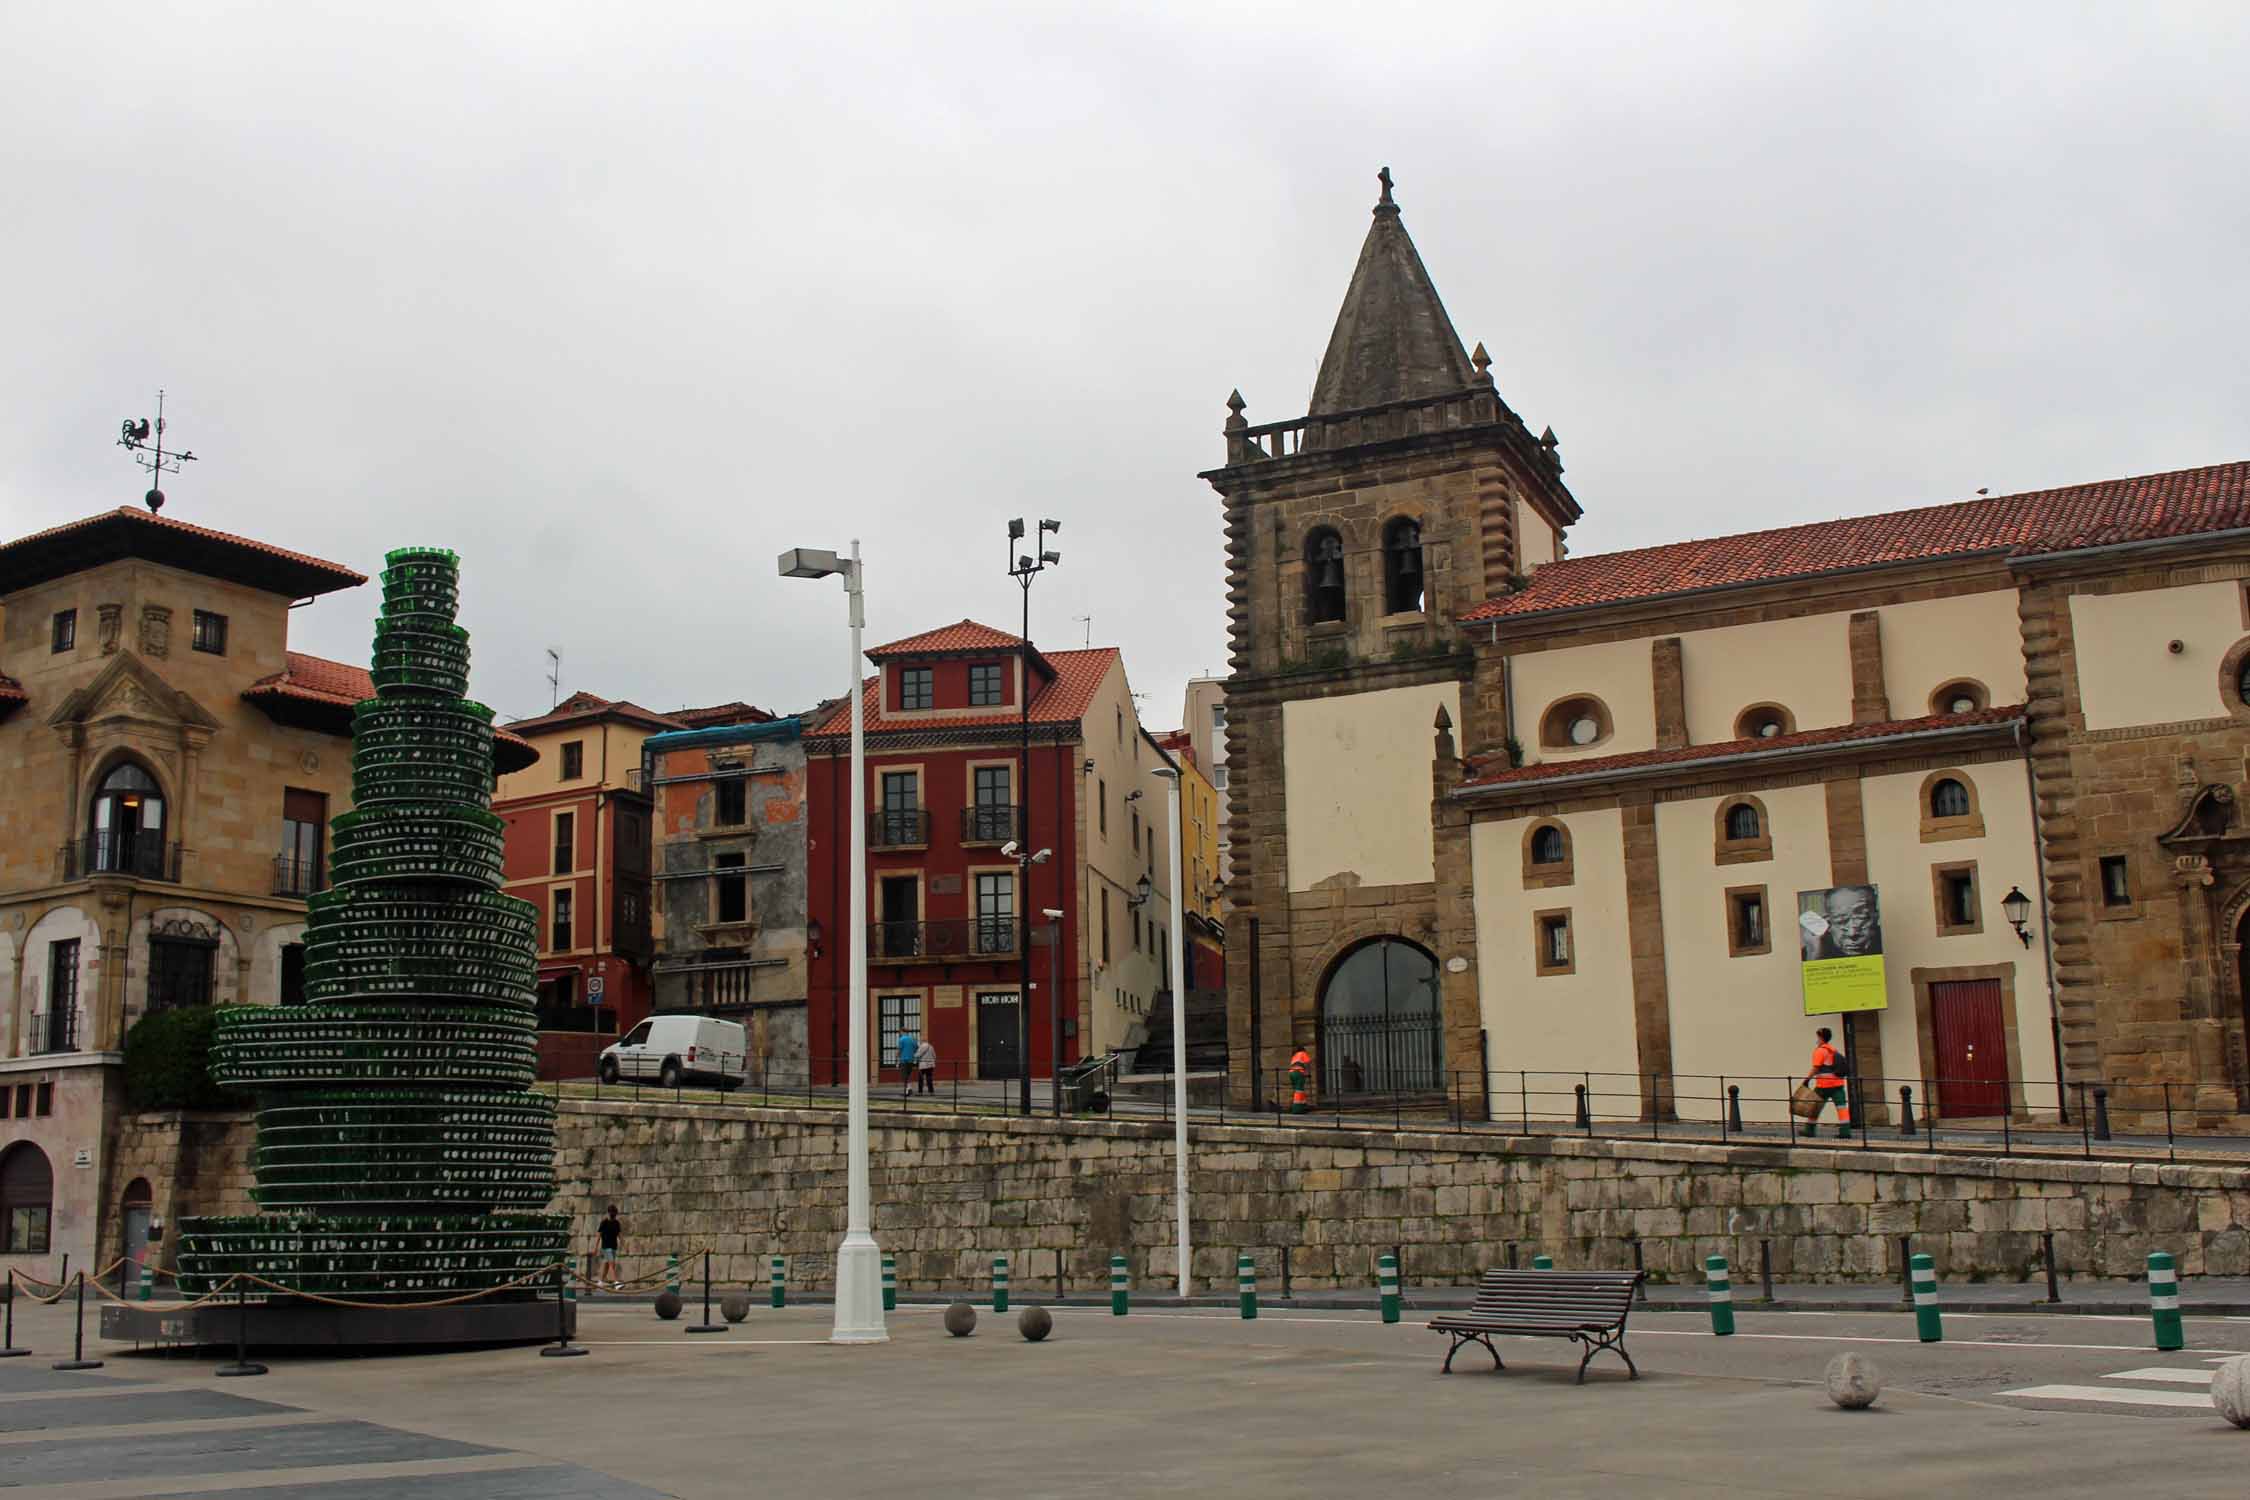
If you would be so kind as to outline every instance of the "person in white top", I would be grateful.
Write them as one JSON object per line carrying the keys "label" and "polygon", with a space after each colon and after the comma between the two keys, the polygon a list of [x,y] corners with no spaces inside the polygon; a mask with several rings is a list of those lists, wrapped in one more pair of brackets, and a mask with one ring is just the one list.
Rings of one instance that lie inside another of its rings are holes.
{"label": "person in white top", "polygon": [[932,1041],[926,1036],[921,1040],[915,1059],[919,1091],[926,1094],[934,1094],[934,1086],[937,1063],[937,1055]]}

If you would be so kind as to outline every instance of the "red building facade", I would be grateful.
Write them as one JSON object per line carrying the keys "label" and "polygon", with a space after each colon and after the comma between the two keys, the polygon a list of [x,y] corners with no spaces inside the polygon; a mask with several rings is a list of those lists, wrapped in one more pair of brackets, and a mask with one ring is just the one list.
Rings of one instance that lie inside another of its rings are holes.
{"label": "red building facade", "polygon": [[[1097,847],[1121,812],[1095,813],[1097,796],[1119,808],[1127,788],[1099,774],[1103,757],[1088,752],[1113,712],[1120,747],[1132,704],[1115,648],[1029,653],[1029,767],[1020,763],[1025,657],[1019,637],[965,621],[867,651],[878,673],[865,683],[870,1038],[878,1047],[878,1079],[897,1080],[896,1038],[907,1030],[934,1043],[940,1081],[1017,1077],[1027,1049],[1033,1077],[1051,1072],[1058,1009],[1066,1063],[1104,1042],[1104,1001],[1122,972],[1110,956],[1088,949],[1089,915],[1127,886],[1124,866],[1105,872]],[[816,1079],[843,1081],[848,1048],[850,804],[848,701],[814,720],[807,732],[808,1040]],[[1003,851],[1013,842],[1021,855],[1049,850],[1046,860],[1029,865]]]}

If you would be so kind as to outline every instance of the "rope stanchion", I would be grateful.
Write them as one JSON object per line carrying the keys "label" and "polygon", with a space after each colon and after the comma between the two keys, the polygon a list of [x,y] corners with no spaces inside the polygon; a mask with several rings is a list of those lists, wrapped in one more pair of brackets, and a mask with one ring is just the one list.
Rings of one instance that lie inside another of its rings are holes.
{"label": "rope stanchion", "polygon": [[555,1344],[543,1346],[539,1352],[542,1357],[567,1357],[582,1356],[592,1352],[584,1346],[571,1344],[569,1336],[569,1315],[563,1290],[571,1273],[567,1262],[560,1265],[556,1279],[557,1335]]}
{"label": "rope stanchion", "polygon": [[268,1373],[267,1365],[247,1360],[247,1286],[239,1284],[243,1278],[237,1275],[237,1298],[236,1351],[234,1360],[217,1368],[213,1375],[221,1377],[235,1377],[258,1376]]}
{"label": "rope stanchion", "polygon": [[77,1297],[73,1355],[71,1359],[52,1363],[50,1368],[57,1371],[81,1371],[101,1368],[104,1362],[99,1359],[89,1360],[85,1358],[83,1345],[84,1317],[85,1273],[80,1271],[77,1282]]}
{"label": "rope stanchion", "polygon": [[13,1335],[13,1313],[16,1273],[12,1267],[7,1270],[5,1313],[5,1333],[0,1335],[0,1358],[24,1357],[33,1351],[15,1345]]}
{"label": "rope stanchion", "polygon": [[686,1331],[691,1334],[724,1333],[729,1331],[728,1326],[713,1322],[711,1303],[711,1276],[710,1253],[707,1249],[703,1256],[703,1292],[704,1318],[701,1324],[688,1327]]}

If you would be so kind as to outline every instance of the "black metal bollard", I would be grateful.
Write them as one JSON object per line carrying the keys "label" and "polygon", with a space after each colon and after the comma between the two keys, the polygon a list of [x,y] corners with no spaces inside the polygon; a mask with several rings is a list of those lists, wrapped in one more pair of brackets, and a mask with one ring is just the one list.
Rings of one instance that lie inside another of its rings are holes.
{"label": "black metal bollard", "polygon": [[1900,1096],[1900,1137],[1910,1139],[1917,1133],[1913,1113],[1913,1092],[1910,1085],[1901,1085],[1899,1092]]}
{"label": "black metal bollard", "polygon": [[2059,1305],[2061,1301],[2055,1261],[2053,1232],[2042,1232],[2043,1256],[2048,1294],[2046,1300],[2050,1305]]}
{"label": "black metal bollard", "polygon": [[2108,1108],[2109,1090],[2103,1085],[2097,1085],[2093,1088],[2094,1110],[2092,1131],[2094,1139],[2107,1142],[2112,1139]]}
{"label": "black metal bollard", "polygon": [[1516,1241],[1508,1241],[1505,1245],[1505,1260],[1507,1269],[1514,1270],[1518,1268],[1518,1257]]}
{"label": "black metal bollard", "polygon": [[269,1373],[265,1364],[248,1361],[246,1355],[247,1335],[247,1280],[237,1276],[237,1347],[234,1361],[216,1368],[213,1375],[223,1377],[257,1376]]}
{"label": "black metal bollard", "polygon": [[1913,1298],[1911,1272],[1911,1237],[1902,1235],[1899,1239],[1899,1257],[1901,1288],[1901,1306],[1913,1306]]}
{"label": "black metal bollard", "polygon": [[568,1268],[558,1270],[555,1292],[557,1310],[557,1339],[555,1344],[542,1346],[539,1352],[542,1357],[561,1357],[582,1356],[591,1352],[587,1347],[571,1345],[569,1338],[568,1314],[564,1283]]}
{"label": "black metal bollard", "polygon": [[104,1362],[98,1359],[89,1361],[84,1357],[83,1344],[83,1324],[85,1285],[86,1278],[82,1270],[78,1277],[76,1298],[77,1308],[73,1359],[54,1362],[50,1368],[59,1371],[74,1371],[100,1368]]}
{"label": "black metal bollard", "polygon": [[704,1317],[701,1324],[688,1327],[686,1331],[691,1334],[724,1333],[729,1331],[726,1325],[714,1322],[712,1317],[711,1296],[711,1252],[708,1248],[704,1253],[703,1296]]}
{"label": "black metal bollard", "polygon": [[26,1356],[33,1351],[15,1346],[13,1338],[13,1309],[15,1298],[15,1276],[12,1266],[6,1272],[5,1334],[0,1334],[0,1358]]}
{"label": "black metal bollard", "polygon": [[1742,1132],[1744,1128],[1741,1110],[1741,1085],[1728,1085],[1728,1103],[1727,1122],[1729,1130],[1736,1133]]}
{"label": "black metal bollard", "polygon": [[1770,1305],[1774,1300],[1771,1246],[1770,1240],[1760,1239],[1760,1270],[1762,1299]]}
{"label": "black metal bollard", "polygon": [[1575,1125],[1591,1134],[1591,1121],[1588,1085],[1581,1083],[1574,1086],[1576,1105]]}
{"label": "black metal bollard", "polygon": [[1634,1269],[1641,1279],[1636,1282],[1636,1301],[1645,1306],[1647,1302],[1646,1276],[1642,1243],[1637,1237],[1630,1242],[1632,1251]]}
{"label": "black metal bollard", "polygon": [[1286,1244],[1280,1247],[1281,1267],[1282,1299],[1286,1302],[1291,1298],[1292,1290],[1290,1247]]}

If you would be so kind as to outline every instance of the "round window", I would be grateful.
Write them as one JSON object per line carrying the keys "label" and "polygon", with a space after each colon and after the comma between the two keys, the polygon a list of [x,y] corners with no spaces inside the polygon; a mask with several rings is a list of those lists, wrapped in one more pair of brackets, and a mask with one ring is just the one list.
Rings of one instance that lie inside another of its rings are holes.
{"label": "round window", "polygon": [[1573,719],[1569,725],[1569,736],[1572,743],[1579,745],[1591,744],[1600,737],[1600,725],[1597,719],[1590,715],[1583,715]]}
{"label": "round window", "polygon": [[1948,715],[1962,715],[1979,711],[1988,706],[1986,694],[1980,685],[1967,681],[1959,681],[1944,685],[1932,696],[1932,712]]}

